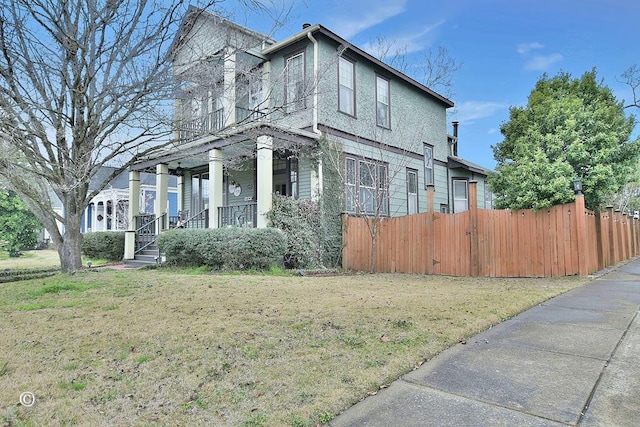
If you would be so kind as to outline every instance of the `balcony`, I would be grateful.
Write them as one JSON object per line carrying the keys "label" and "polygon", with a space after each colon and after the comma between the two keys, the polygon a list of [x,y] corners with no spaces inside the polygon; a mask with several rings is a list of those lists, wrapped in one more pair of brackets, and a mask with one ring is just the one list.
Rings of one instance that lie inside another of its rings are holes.
{"label": "balcony", "polygon": [[210,132],[218,131],[224,127],[224,109],[220,108],[210,113],[208,113],[201,117],[181,122],[178,133],[179,133],[179,139],[186,140],[196,138]]}

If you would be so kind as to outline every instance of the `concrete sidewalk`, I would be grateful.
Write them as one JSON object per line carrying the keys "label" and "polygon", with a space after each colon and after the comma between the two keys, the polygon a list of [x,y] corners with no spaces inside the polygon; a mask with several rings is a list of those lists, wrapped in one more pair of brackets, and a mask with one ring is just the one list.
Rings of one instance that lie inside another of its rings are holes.
{"label": "concrete sidewalk", "polygon": [[560,426],[564,425],[603,426],[640,426],[640,285],[640,260],[635,260],[587,284],[539,305],[472,338],[445,351],[419,368],[396,381],[389,387],[355,405],[328,423],[331,427],[354,426]]}

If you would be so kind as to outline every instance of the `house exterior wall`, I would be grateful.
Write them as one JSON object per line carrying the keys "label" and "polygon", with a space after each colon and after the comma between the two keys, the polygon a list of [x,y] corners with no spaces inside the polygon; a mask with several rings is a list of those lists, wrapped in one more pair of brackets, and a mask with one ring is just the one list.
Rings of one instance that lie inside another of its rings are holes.
{"label": "house exterior wall", "polygon": [[[285,128],[313,131],[314,121],[314,94],[317,94],[317,124],[329,140],[341,144],[345,154],[386,164],[390,182],[388,202],[388,214],[394,216],[408,214],[407,185],[407,168],[416,172],[418,177],[418,212],[427,211],[427,196],[424,162],[424,143],[433,147],[434,210],[453,211],[452,179],[457,178],[478,180],[478,206],[484,206],[484,176],[462,169],[449,169],[447,165],[450,152],[447,131],[447,108],[451,105],[417,83],[413,84],[360,51],[347,45],[339,45],[339,38],[317,25],[313,33],[317,45],[304,33],[296,34],[286,43],[263,52],[265,39],[250,31],[214,18],[199,20],[189,31],[184,43],[175,51],[174,72],[179,74],[206,57],[213,68],[220,67],[218,80],[212,79],[211,84],[235,82],[235,77],[230,81],[227,76],[235,74],[224,69],[224,55],[239,48],[235,55],[238,76],[248,62],[256,65],[264,57],[260,73],[264,71],[263,92],[270,97],[263,106],[266,114],[261,120],[269,124],[276,124]],[[287,58],[300,53],[304,53],[304,106],[293,111],[287,107]],[[241,185],[242,193],[236,196],[224,188],[224,205],[242,205],[258,199],[255,164],[241,171],[227,171],[229,177],[223,187],[233,180]],[[353,62],[355,69],[355,112],[352,116],[339,110],[339,55]],[[376,80],[378,76],[389,81],[389,102],[390,118],[388,127],[377,126],[376,117]],[[304,199],[312,198],[315,166],[307,157],[299,160],[298,197]],[[191,209],[192,179],[185,179],[184,192],[184,208]],[[233,93],[236,102],[237,89],[224,88],[224,94]],[[224,155],[232,155],[233,150],[224,148]],[[315,47],[318,54],[318,64],[314,63]],[[273,184],[279,184],[281,176],[276,176]]]}
{"label": "house exterior wall", "polygon": [[[272,55],[269,60],[270,66],[270,74],[268,82],[271,90],[269,98],[269,120],[276,123],[286,126],[300,129],[312,126],[312,97],[314,74],[313,59],[314,57],[313,46],[309,39],[304,39]],[[294,111],[287,112],[287,101],[285,96],[286,82],[286,62],[288,58],[301,52],[304,52],[304,69],[305,85],[304,89],[305,101],[304,99],[305,108]]]}

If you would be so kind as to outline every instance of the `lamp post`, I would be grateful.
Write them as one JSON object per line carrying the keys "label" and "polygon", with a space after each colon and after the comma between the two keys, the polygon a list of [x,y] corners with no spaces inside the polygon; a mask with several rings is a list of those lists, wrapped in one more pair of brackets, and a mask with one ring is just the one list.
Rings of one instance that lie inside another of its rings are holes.
{"label": "lamp post", "polygon": [[575,195],[582,195],[583,186],[581,181],[579,178],[575,178],[572,183],[573,185],[573,189],[575,193]]}

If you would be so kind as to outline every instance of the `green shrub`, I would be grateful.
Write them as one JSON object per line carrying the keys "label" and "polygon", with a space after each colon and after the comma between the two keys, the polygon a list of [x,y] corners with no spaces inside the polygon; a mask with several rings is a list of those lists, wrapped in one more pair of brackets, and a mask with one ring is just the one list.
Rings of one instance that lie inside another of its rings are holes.
{"label": "green shrub", "polygon": [[265,270],[281,261],[286,249],[286,239],[283,232],[272,228],[260,229],[231,227],[218,229],[176,229],[163,233],[158,237],[157,244],[165,255],[167,262],[173,265],[188,267],[199,266],[208,266],[217,270]]}
{"label": "green shrub", "polygon": [[321,218],[319,205],[315,201],[305,200],[296,200],[290,197],[274,195],[272,209],[267,215],[270,222],[270,226],[281,230],[285,233],[287,241],[287,248],[285,256],[285,264],[286,268],[315,267],[320,265],[322,249],[321,240]]}
{"label": "green shrub", "polygon": [[93,232],[84,234],[82,245],[82,252],[86,257],[95,258],[106,259],[110,261],[117,261],[122,260],[124,253],[125,232]]}

